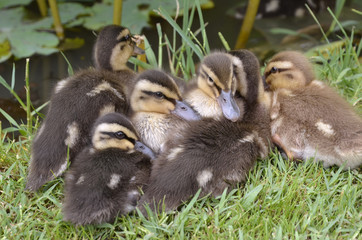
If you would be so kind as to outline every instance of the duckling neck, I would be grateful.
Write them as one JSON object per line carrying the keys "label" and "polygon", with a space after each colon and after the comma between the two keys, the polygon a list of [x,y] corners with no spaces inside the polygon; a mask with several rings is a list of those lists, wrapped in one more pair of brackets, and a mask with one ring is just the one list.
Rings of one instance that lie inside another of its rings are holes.
{"label": "duckling neck", "polygon": [[221,119],[223,115],[222,110],[217,101],[214,99],[210,97],[201,90],[200,89],[196,89],[192,91],[190,91],[187,95],[186,94],[185,101],[193,107],[201,116],[201,117],[205,117],[217,119]]}
{"label": "duckling neck", "polygon": [[143,142],[152,149],[155,153],[159,152],[162,145],[166,140],[168,135],[168,130],[173,128],[174,121],[175,119],[166,114],[150,112],[135,112],[132,117],[132,121],[135,127],[139,134],[142,141]]}

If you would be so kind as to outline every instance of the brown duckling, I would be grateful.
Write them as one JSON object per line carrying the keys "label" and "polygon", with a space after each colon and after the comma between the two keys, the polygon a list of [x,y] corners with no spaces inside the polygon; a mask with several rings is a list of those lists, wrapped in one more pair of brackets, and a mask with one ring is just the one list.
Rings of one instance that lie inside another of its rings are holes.
{"label": "brown duckling", "polygon": [[355,168],[362,164],[362,119],[354,110],[351,105],[347,102],[334,90],[326,84],[315,79],[313,69],[307,58],[302,53],[291,51],[285,51],[274,56],[267,65],[265,71],[265,80],[273,94],[271,112],[271,131],[274,143],[278,146],[285,152],[289,159],[297,159],[305,161],[306,159],[314,158],[314,160],[323,162],[324,167],[335,165],[340,166],[344,164],[344,168]]}
{"label": "brown duckling", "polygon": [[126,67],[126,63],[129,57],[136,52],[134,43],[131,35],[128,29],[120,26],[111,25],[106,27],[100,32],[94,48],[94,59],[96,68],[91,68],[79,71],[72,76],[59,82],[56,86],[52,95],[46,117],[43,122],[33,141],[32,148],[32,153],[26,187],[29,190],[34,191],[38,190],[41,186],[55,177],[59,176],[66,170],[68,162],[68,147],[70,161],[86,146],[90,143],[90,139],[89,135],[93,123],[100,116],[110,112],[116,112],[127,113],[129,108],[129,104],[127,100],[128,91],[127,87],[134,78],[136,73]]}
{"label": "brown duckling", "polygon": [[202,117],[220,118],[224,116],[228,119],[235,122],[240,117],[240,110],[234,100],[235,88],[235,83],[234,68],[238,66],[233,63],[233,58],[229,54],[221,52],[214,52],[204,58],[200,65],[199,72],[195,80],[190,85],[185,94],[185,101],[191,105]]}
{"label": "brown duckling", "polygon": [[174,134],[176,129],[181,129],[187,125],[187,121],[198,120],[200,119],[199,115],[188,105],[183,102],[181,94],[174,78],[163,71],[159,70],[146,70],[137,76],[130,98],[130,102],[132,110],[131,119],[140,135],[142,141],[146,144],[156,153],[161,152],[163,144],[167,141],[168,136]]}
{"label": "brown duckling", "polygon": [[95,122],[92,135],[92,143],[81,151],[65,176],[65,199],[63,205],[64,220],[69,221],[76,225],[97,224],[113,221],[118,214],[122,215],[130,212],[135,209],[138,200],[140,196],[139,189],[146,185],[148,181],[151,166],[150,159],[154,157],[153,152],[146,146],[140,142],[136,132],[132,124],[124,115],[117,113],[110,113],[101,117]]}
{"label": "brown duckling", "polygon": [[[143,214],[147,214],[144,205],[148,204],[151,209],[157,212],[161,210],[162,200],[166,211],[175,208],[195,194],[201,188],[201,196],[211,193],[214,197],[220,195],[225,189],[234,187],[239,183],[244,182],[248,173],[258,159],[266,156],[269,150],[270,134],[269,115],[267,102],[262,102],[263,97],[258,94],[264,94],[258,61],[254,54],[245,50],[231,52],[239,60],[236,90],[238,97],[236,101],[243,114],[236,122],[232,122],[225,118],[218,119],[206,118],[192,123],[184,132],[183,137],[168,145],[164,153],[157,157],[152,168],[150,182],[138,205]],[[238,79],[241,75],[244,79]]]}

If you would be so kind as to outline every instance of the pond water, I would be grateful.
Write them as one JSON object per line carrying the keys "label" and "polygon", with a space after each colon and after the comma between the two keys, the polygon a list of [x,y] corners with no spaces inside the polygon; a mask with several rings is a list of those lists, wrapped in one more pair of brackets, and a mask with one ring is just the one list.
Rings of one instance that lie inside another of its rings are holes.
{"label": "pond water", "polygon": [[[63,56],[59,52],[48,56],[32,56],[30,59],[30,76],[32,102],[36,107],[47,101],[50,97],[51,90],[58,80],[68,77],[67,64]],[[214,0],[215,8],[203,11],[205,22],[208,22],[207,33],[211,49],[223,49],[223,46],[218,36],[218,32],[221,32],[231,47],[233,47],[243,21],[226,14],[231,7],[236,5],[239,1],[235,0],[221,1],[223,0]],[[247,48],[251,49],[261,58],[265,57],[264,55],[265,48],[273,49],[273,53],[286,47],[280,45],[282,35],[274,35],[269,32],[270,29],[276,27],[280,28],[299,29],[315,23],[312,17],[308,16],[303,18],[277,18],[272,20],[268,19],[260,19],[255,22],[255,27],[249,40]],[[92,65],[92,48],[96,37],[92,32],[82,29],[75,31],[67,31],[65,36],[72,37],[80,36],[85,39],[85,43],[80,49],[66,51],[65,54],[75,71],[82,68],[86,68]],[[0,87],[0,107],[16,119],[25,117],[24,113],[16,103],[10,94],[4,87]],[[25,59],[15,61],[16,67],[16,80],[15,89],[20,95],[25,97],[25,92],[24,87]],[[0,75],[10,84],[13,65],[13,60],[0,64]],[[156,52],[158,41],[157,32],[155,28],[148,28],[143,30],[143,34],[147,36],[153,48]],[[162,30],[167,33],[171,33],[173,28],[159,18],[153,18],[152,23],[161,22]],[[297,49],[310,48],[312,43],[305,42],[292,45],[289,48]],[[320,21],[330,22],[331,16],[321,15],[317,15]],[[199,27],[198,18],[195,16],[193,31]],[[167,35],[171,38],[171,34]]]}

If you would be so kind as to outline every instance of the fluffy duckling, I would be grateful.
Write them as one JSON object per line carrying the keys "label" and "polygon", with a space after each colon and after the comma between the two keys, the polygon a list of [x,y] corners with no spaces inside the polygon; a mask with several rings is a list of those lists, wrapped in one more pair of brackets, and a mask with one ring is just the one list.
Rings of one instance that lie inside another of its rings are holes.
{"label": "fluffy duckling", "polygon": [[313,69],[307,58],[302,53],[290,51],[286,51],[278,54],[273,57],[267,65],[265,71],[265,80],[273,94],[271,113],[271,131],[274,143],[282,149],[290,159],[294,159],[305,160],[309,158],[314,158],[314,160],[323,162],[324,167],[335,165],[340,166],[344,164],[345,168],[355,168],[362,164],[362,120],[349,104],[330,87],[324,83],[315,79]]}
{"label": "fluffy duckling", "polygon": [[110,112],[116,112],[127,113],[129,104],[127,100],[127,95],[129,82],[133,80],[135,76],[134,72],[127,68],[126,63],[128,58],[138,50],[135,51],[135,45],[128,29],[120,26],[111,25],[106,27],[100,32],[94,48],[94,59],[96,68],[91,68],[79,71],[74,75],[58,83],[55,88],[50,101],[49,109],[43,122],[33,141],[32,149],[32,153],[26,188],[32,191],[38,190],[42,185],[63,173],[67,166],[67,150],[69,147],[69,160],[72,160],[90,141],[89,135],[93,122],[100,116]]}
{"label": "fluffy duckling", "polygon": [[76,158],[76,161],[71,166],[65,177],[65,198],[63,206],[64,220],[69,221],[76,225],[97,224],[113,221],[118,214],[126,214],[134,209],[140,196],[138,189],[147,183],[149,177],[150,167],[150,157],[154,157],[152,152],[149,148],[139,141],[136,131],[130,121],[122,115],[118,113],[110,113],[101,117],[95,122],[92,135],[92,144],[84,149]]}
{"label": "fluffy duckling", "polygon": [[185,101],[189,103],[202,117],[220,118],[224,115],[228,119],[235,122],[240,116],[240,110],[234,100],[235,86],[234,68],[237,67],[233,61],[234,59],[229,54],[221,52],[214,52],[204,58],[200,65],[198,76],[190,85],[185,94]]}
{"label": "fluffy duckling", "polygon": [[148,70],[141,73],[137,78],[130,97],[130,102],[132,110],[131,119],[140,135],[142,141],[146,144],[156,153],[162,152],[162,147],[170,134],[175,134],[175,129],[181,129],[191,120],[198,120],[200,117],[192,108],[182,101],[181,93],[173,77],[160,70]]}
{"label": "fluffy duckling", "polygon": [[263,158],[268,154],[270,137],[269,113],[267,104],[259,100],[263,98],[259,94],[264,94],[259,68],[259,63],[255,55],[248,51],[241,50],[237,53],[233,53],[240,61],[238,67],[244,71],[237,74],[245,77],[237,81],[237,92],[241,95],[237,99],[238,106],[245,115],[233,123],[225,118],[217,120],[208,118],[190,124],[190,127],[185,130],[182,138],[178,142],[168,146],[167,150],[157,158],[152,168],[150,182],[138,205],[142,213],[147,215],[144,204],[148,204],[153,211],[161,211],[162,200],[166,210],[174,209],[193,195],[201,188],[201,196],[211,193],[215,196],[222,194],[225,188],[233,188],[237,183],[244,182],[249,171],[259,157]]}

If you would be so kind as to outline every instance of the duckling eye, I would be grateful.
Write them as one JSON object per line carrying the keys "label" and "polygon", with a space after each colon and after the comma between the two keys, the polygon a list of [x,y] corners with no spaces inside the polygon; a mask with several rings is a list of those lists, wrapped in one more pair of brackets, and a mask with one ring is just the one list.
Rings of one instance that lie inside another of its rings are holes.
{"label": "duckling eye", "polygon": [[161,92],[155,92],[154,94],[157,98],[162,99],[166,96]]}
{"label": "duckling eye", "polygon": [[213,80],[209,75],[208,80],[210,84],[211,82],[211,84],[215,82]]}
{"label": "duckling eye", "polygon": [[130,39],[130,35],[129,34],[124,37],[124,38],[126,41]]}
{"label": "duckling eye", "polygon": [[115,132],[114,134],[116,138],[120,139],[124,139],[125,138],[125,134],[121,131],[117,131],[119,132]]}
{"label": "duckling eye", "polygon": [[270,71],[271,73],[275,73],[278,72],[278,68],[274,67],[272,67]]}

